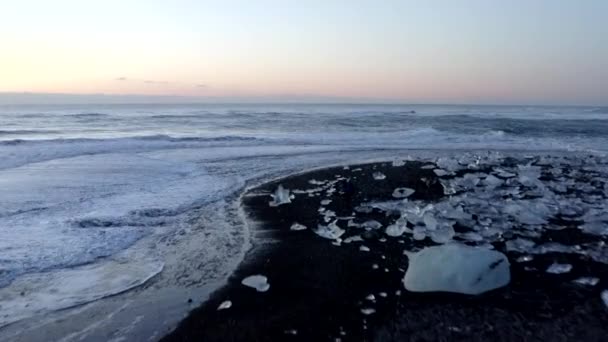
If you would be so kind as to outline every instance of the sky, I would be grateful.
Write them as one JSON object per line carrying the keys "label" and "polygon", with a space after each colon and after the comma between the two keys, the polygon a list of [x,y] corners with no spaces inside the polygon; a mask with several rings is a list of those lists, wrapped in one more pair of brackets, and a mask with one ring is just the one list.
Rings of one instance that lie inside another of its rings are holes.
{"label": "sky", "polygon": [[425,103],[544,104],[606,105],[608,101],[608,0],[470,0],[386,1],[342,0],[232,0],[216,1],[194,0],[37,0],[0,0],[0,92],[9,97],[15,93],[78,94],[80,100],[88,94],[159,96],[218,99],[315,100],[347,100]]}

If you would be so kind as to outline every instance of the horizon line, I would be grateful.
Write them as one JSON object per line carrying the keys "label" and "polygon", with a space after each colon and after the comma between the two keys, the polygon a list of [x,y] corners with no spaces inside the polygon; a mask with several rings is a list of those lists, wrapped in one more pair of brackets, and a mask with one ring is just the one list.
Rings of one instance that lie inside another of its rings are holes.
{"label": "horizon line", "polygon": [[[176,105],[219,104],[250,104],[283,105],[374,105],[449,106],[513,106],[546,107],[556,106],[561,107],[608,107],[608,103],[604,104],[558,103],[547,103],[539,102],[533,103],[515,102],[511,103],[503,102],[456,102],[444,101],[430,102],[411,100],[411,101],[387,98],[351,97],[316,95],[305,94],[301,95],[289,94],[270,95],[216,96],[172,95],[122,94],[102,93],[65,93],[0,91],[0,106],[21,105],[145,105],[157,104]],[[22,98],[12,103],[3,96],[40,97],[37,101],[27,102],[28,99]],[[83,101],[87,97],[98,97],[111,101],[107,102],[97,102],[93,99],[89,101]],[[75,98],[71,101],[79,100],[78,102],[60,101],[60,97]],[[180,100],[177,102],[163,102],[163,100]],[[46,96],[50,102],[42,102]],[[123,100],[134,100],[128,102]]]}

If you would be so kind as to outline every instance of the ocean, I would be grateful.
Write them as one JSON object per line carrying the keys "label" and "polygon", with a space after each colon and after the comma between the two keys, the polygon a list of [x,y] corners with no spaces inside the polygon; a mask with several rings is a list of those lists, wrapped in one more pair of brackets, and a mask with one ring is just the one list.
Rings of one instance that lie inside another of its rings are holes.
{"label": "ocean", "polygon": [[0,302],[0,327],[34,316],[95,301],[142,285],[162,273],[156,287],[187,288],[222,281],[242,259],[249,242],[236,202],[245,188],[274,178],[309,169],[369,160],[389,160],[411,154],[442,154],[452,151],[499,151],[525,153],[557,153],[605,155],[608,150],[608,108],[592,107],[428,105],[180,104],[133,105],[38,105],[0,106]]}

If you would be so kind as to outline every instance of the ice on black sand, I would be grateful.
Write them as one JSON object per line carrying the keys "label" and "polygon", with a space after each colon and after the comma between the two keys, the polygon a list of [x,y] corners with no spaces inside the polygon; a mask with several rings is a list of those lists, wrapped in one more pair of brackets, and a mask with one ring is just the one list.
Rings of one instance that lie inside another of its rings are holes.
{"label": "ice on black sand", "polygon": [[392,196],[396,198],[405,198],[410,196],[416,191],[410,188],[396,188],[393,192]]}
{"label": "ice on black sand", "polygon": [[297,223],[293,223],[290,228],[290,230],[295,231],[306,230],[307,228],[307,227],[301,224]]}
{"label": "ice on black sand", "polygon": [[217,310],[223,310],[231,308],[232,304],[233,303],[229,300],[223,302],[218,306]]}
{"label": "ice on black sand", "polygon": [[318,225],[317,229],[313,231],[318,235],[324,238],[332,240],[335,240],[341,237],[345,232],[345,230],[341,229],[338,225],[337,227],[336,221],[334,221],[327,225],[328,226],[322,225]]}
{"label": "ice on black sand", "polygon": [[291,203],[291,200],[296,197],[295,196],[290,194],[290,192],[288,189],[284,189],[280,184],[275,191],[276,192],[270,196],[274,199],[268,203],[271,207],[275,207],[280,205],[285,204]]}
{"label": "ice on black sand", "polygon": [[372,176],[373,176],[374,180],[382,180],[386,179],[386,177],[383,173],[379,172],[374,172]]}
{"label": "ice on black sand", "polygon": [[570,272],[572,268],[572,265],[568,264],[564,264],[554,263],[548,267],[546,271],[548,273],[557,274],[561,274]]}
{"label": "ice on black sand", "polygon": [[259,292],[265,292],[269,290],[270,286],[270,285],[266,276],[260,275],[254,275],[247,277],[242,280],[242,285],[256,289]]}
{"label": "ice on black sand", "polygon": [[438,246],[428,247],[416,253],[407,253],[410,260],[403,282],[406,289],[413,292],[430,292],[441,291],[476,295],[505,286],[510,282],[510,274],[509,263],[505,255],[496,251],[456,244],[449,244]]}

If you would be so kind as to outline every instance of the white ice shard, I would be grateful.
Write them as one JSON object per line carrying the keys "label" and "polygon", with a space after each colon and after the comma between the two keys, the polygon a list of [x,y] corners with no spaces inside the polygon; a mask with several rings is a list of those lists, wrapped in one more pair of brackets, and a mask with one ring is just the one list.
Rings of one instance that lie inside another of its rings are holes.
{"label": "white ice shard", "polygon": [[327,239],[334,240],[340,238],[345,232],[345,230],[341,229],[338,225],[337,227],[336,221],[332,222],[326,226],[322,225],[318,225],[317,229],[313,231],[318,235],[322,237]]}
{"label": "white ice shard", "polygon": [[223,302],[218,306],[217,310],[223,310],[231,308],[232,304],[233,303],[229,300]]}
{"label": "white ice shard", "polygon": [[242,285],[256,289],[259,292],[265,292],[269,290],[270,286],[270,285],[266,276],[260,275],[254,275],[247,277],[242,280]]}
{"label": "white ice shard", "polygon": [[396,198],[405,198],[411,196],[415,191],[415,190],[408,188],[396,188],[393,192],[392,196]]}
{"label": "white ice shard", "polygon": [[361,245],[359,249],[361,251],[365,252],[369,252],[370,250],[370,248],[366,246],[362,245]]}
{"label": "white ice shard", "polygon": [[574,282],[581,285],[594,286],[598,284],[600,279],[595,277],[580,277],[582,278],[578,278],[573,281]]}
{"label": "white ice shard", "polygon": [[434,169],[433,171],[438,177],[442,177],[448,175],[449,173],[449,172],[442,169]]}
{"label": "white ice shard", "polygon": [[358,235],[354,235],[356,236],[351,236],[345,239],[344,240],[343,242],[345,243],[360,242],[364,241],[362,237]]}
{"label": "white ice shard", "polygon": [[438,246],[428,247],[416,253],[408,253],[409,265],[403,282],[406,289],[413,292],[451,292],[467,294],[480,294],[507,285],[510,281],[510,274],[509,263],[505,255],[499,252],[485,249],[471,247],[459,244],[449,244]]}
{"label": "white ice shard", "polygon": [[608,290],[605,290],[601,292],[601,298],[605,306],[608,308]]}
{"label": "white ice shard", "polygon": [[568,264],[564,264],[554,263],[548,267],[546,271],[548,273],[557,274],[561,274],[570,272],[572,268],[572,265]]}
{"label": "white ice shard", "polygon": [[324,206],[328,205],[333,201],[330,199],[325,199],[321,201],[320,204]]}
{"label": "white ice shard", "polygon": [[413,232],[409,229],[405,223],[399,224],[395,223],[395,224],[390,225],[386,228],[385,233],[389,236],[394,237],[398,237],[402,235],[403,233],[408,232]]}
{"label": "white ice shard", "polygon": [[293,223],[290,228],[290,230],[295,231],[306,230],[307,228],[306,226],[298,223]]}
{"label": "white ice shard", "polygon": [[295,197],[292,195],[290,195],[290,191],[288,189],[284,189],[281,184],[276,189],[275,193],[270,196],[274,199],[268,203],[271,207],[275,207],[284,204],[291,203],[291,200]]}
{"label": "white ice shard", "polygon": [[379,172],[374,172],[372,176],[373,176],[374,180],[382,180],[386,179],[386,177],[383,173]]}
{"label": "white ice shard", "polygon": [[361,227],[367,230],[373,230],[378,229],[382,227],[382,224],[379,222],[375,220],[369,220],[360,225],[362,226]]}

